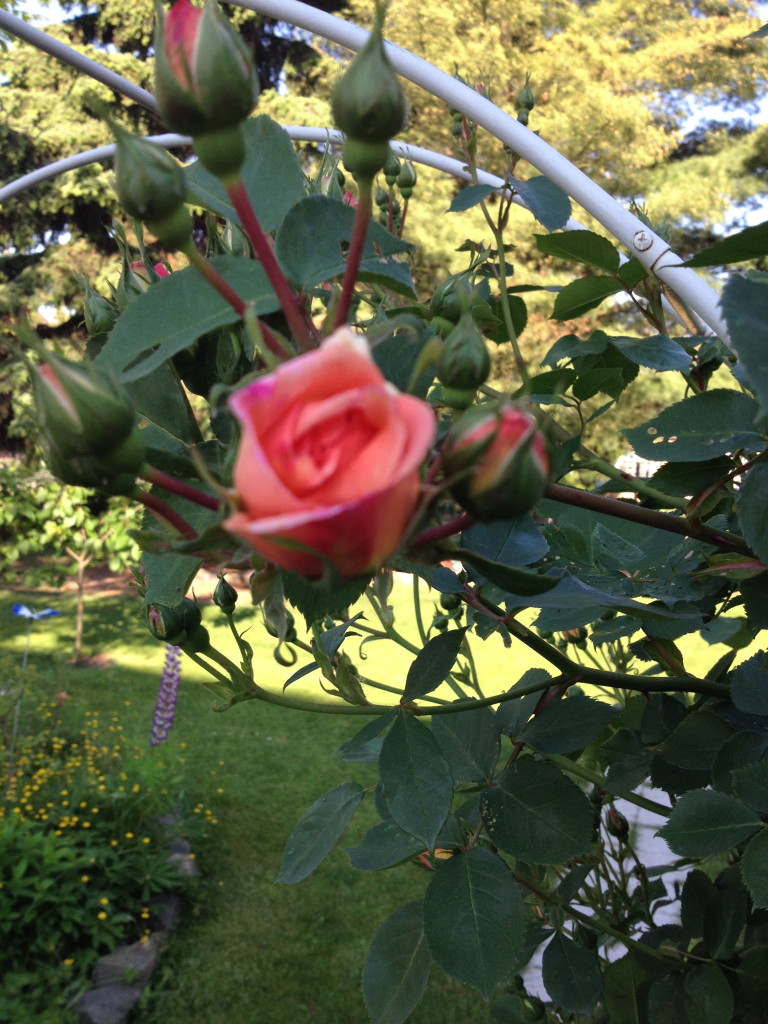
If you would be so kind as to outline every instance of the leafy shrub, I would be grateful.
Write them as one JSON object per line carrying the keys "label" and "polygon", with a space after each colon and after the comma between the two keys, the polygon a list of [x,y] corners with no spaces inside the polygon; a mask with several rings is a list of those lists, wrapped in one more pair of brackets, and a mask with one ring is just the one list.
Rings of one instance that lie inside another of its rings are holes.
{"label": "leafy shrub", "polygon": [[18,1019],[15,1008],[22,1004],[41,1013],[63,1006],[86,985],[87,976],[96,957],[124,941],[134,941],[150,934],[152,919],[149,903],[153,894],[186,891],[190,880],[166,854],[169,838],[185,828],[186,819],[215,820],[204,808],[201,815],[186,814],[182,794],[183,780],[179,768],[161,757],[125,743],[116,713],[104,724],[97,712],[66,708],[64,694],[56,701],[44,700],[36,706],[14,743],[3,743],[5,767],[0,812],[0,971],[4,978],[4,994],[0,1001],[0,1019]]}

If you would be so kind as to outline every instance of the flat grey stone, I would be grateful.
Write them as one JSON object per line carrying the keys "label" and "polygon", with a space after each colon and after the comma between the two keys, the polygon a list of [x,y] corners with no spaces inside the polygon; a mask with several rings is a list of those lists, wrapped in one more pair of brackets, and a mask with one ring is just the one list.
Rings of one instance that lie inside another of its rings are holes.
{"label": "flat grey stone", "polygon": [[111,953],[99,958],[93,972],[92,981],[95,988],[107,985],[139,985],[143,988],[148,982],[156,966],[161,943],[155,935],[151,935],[146,942],[138,941],[128,946],[119,947]]}
{"label": "flat grey stone", "polygon": [[115,984],[88,991],[77,1001],[78,1024],[124,1024],[142,992],[142,985]]}

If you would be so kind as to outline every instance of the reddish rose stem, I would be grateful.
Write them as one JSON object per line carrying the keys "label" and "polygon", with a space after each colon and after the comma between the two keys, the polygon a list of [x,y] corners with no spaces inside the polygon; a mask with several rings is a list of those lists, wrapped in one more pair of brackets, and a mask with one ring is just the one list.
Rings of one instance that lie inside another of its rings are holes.
{"label": "reddish rose stem", "polygon": [[195,530],[177,513],[161,499],[151,493],[137,488],[132,497],[145,506],[158,518],[164,521],[174,528],[181,536],[188,540],[193,540],[197,538]]}
{"label": "reddish rose stem", "polygon": [[449,522],[423,531],[410,542],[409,547],[417,547],[426,546],[444,539],[464,531],[474,525],[474,520],[468,514],[464,514]]}
{"label": "reddish rose stem", "polygon": [[749,556],[754,557],[753,553],[741,537],[714,530],[695,520],[647,508],[636,504],[558,484],[549,484],[545,496],[551,500],[584,508],[688,537]]}
{"label": "reddish rose stem", "polygon": [[141,468],[140,478],[163,489],[209,509],[216,511],[221,507],[219,499],[182,482],[155,468],[147,465]]}
{"label": "reddish rose stem", "polygon": [[291,330],[301,349],[305,351],[317,345],[317,337],[314,327],[300,307],[296,295],[290,286],[276,258],[269,239],[260,224],[240,177],[225,184],[226,190],[244,229],[275,293]]}
{"label": "reddish rose stem", "polygon": [[355,212],[355,216],[342,286],[334,320],[334,330],[347,323],[355,284],[364,249],[365,240],[372,211],[372,180],[361,179],[359,183],[359,200]]}

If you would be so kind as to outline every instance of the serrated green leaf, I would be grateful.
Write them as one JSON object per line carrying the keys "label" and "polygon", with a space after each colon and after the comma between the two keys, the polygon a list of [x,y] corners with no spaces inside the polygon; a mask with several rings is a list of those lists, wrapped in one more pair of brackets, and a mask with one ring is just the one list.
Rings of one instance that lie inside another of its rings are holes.
{"label": "serrated green leaf", "polygon": [[477,205],[489,196],[498,190],[496,186],[485,184],[473,184],[465,187],[460,190],[457,195],[452,198],[448,212],[462,212]]}
{"label": "serrated green leaf", "polygon": [[364,999],[372,1024],[402,1024],[422,998],[431,967],[431,957],[425,941],[421,901],[414,901],[396,909],[381,926],[374,937],[364,965],[362,984]]}
{"label": "serrated green leaf", "polygon": [[346,828],[365,794],[365,790],[355,782],[345,782],[333,788],[318,799],[301,817],[292,831],[286,844],[277,881],[287,884],[295,884],[308,877],[329,854]]}
{"label": "serrated green leaf", "polygon": [[574,335],[566,335],[559,339],[552,347],[542,361],[542,365],[556,366],[558,362],[595,354],[599,354],[605,351],[610,341],[609,337],[602,331],[594,331],[587,340]]}
{"label": "serrated green leaf", "polygon": [[573,694],[547,706],[524,727],[518,738],[540,752],[558,754],[567,754],[580,749],[597,738],[607,725],[621,714],[621,707],[592,699],[580,694]]}
{"label": "serrated green leaf", "polygon": [[768,814],[768,761],[762,761],[734,770],[732,775],[733,795],[762,815]]}
{"label": "serrated green leaf", "polygon": [[[241,178],[254,210],[264,231],[271,232],[277,228],[290,208],[304,196],[303,178],[297,155],[291,139],[282,127],[265,114],[245,120],[242,127],[245,141],[245,160],[240,172]],[[189,191],[189,200],[239,225],[239,219],[226,192],[219,179],[205,170],[199,160],[185,168]],[[269,188],[264,187],[264,182],[269,182]]]}
{"label": "serrated green leaf", "polygon": [[731,692],[731,699],[737,708],[741,711],[751,714],[763,716],[768,715],[768,654],[764,651],[760,651],[743,662],[730,674]]}
{"label": "serrated green leaf", "polygon": [[368,830],[357,847],[345,849],[353,868],[363,871],[378,871],[394,866],[412,858],[424,850],[423,842],[402,829],[394,821],[382,821]]}
{"label": "serrated green leaf", "polygon": [[550,763],[521,760],[512,764],[497,778],[495,787],[484,789],[481,800],[481,812],[490,836],[502,850],[530,863],[541,864],[561,863],[588,851],[592,840],[594,828],[592,807],[582,791]]}
{"label": "serrated green leaf", "polygon": [[624,356],[641,366],[662,371],[675,370],[685,372],[690,369],[691,357],[677,341],[665,335],[657,335],[641,338],[627,337],[609,337],[610,341]]}
{"label": "serrated green leaf", "polygon": [[[113,368],[125,383],[142,379],[166,361],[209,332],[240,320],[230,305],[192,266],[163,278],[132,301],[115,325],[95,361],[98,365]],[[231,256],[220,256],[211,261],[212,265],[245,302],[251,304],[257,316],[279,310],[279,303],[260,264],[253,260]]]}
{"label": "serrated green leaf", "polygon": [[673,852],[683,857],[704,857],[730,849],[746,839],[761,826],[760,818],[752,810],[739,800],[720,792],[709,790],[695,790],[683,794],[675,805],[667,822],[657,834],[664,838]]}
{"label": "serrated green leaf", "polygon": [[759,258],[768,254],[768,221],[757,225],[748,227],[702,250],[684,264],[691,267],[702,267],[721,266]]}
{"label": "serrated green leaf", "polygon": [[564,321],[578,318],[590,310],[598,306],[608,297],[624,290],[624,283],[615,278],[598,275],[594,275],[571,282],[562,289],[556,298],[551,319]]}
{"label": "serrated green leaf", "polygon": [[452,669],[464,639],[466,627],[452,629],[432,637],[415,658],[408,671],[402,700],[413,700],[431,692],[443,683]]}
{"label": "serrated green leaf", "polygon": [[545,176],[535,176],[525,181],[510,178],[510,183],[522,198],[526,205],[537,221],[549,231],[555,231],[563,227],[571,216],[572,208],[570,200],[566,193]]}
{"label": "serrated green leaf", "polygon": [[687,715],[655,750],[669,763],[679,767],[694,770],[703,770],[711,768],[720,749],[734,734],[733,729],[718,716],[705,710]]}
{"label": "serrated green leaf", "polygon": [[640,427],[624,430],[624,434],[639,456],[658,461],[703,461],[744,448],[748,451],[758,451],[764,443],[754,423],[758,410],[757,404],[748,396],[738,392],[717,389],[689,397],[664,410],[661,414]]}
{"label": "serrated green leaf", "polygon": [[555,1004],[570,1013],[579,1014],[590,1014],[597,1004],[602,992],[603,979],[596,953],[558,931],[545,948],[542,958],[542,979],[547,992]]}
{"label": "serrated green leaf", "polygon": [[650,977],[632,954],[628,954],[620,959],[609,964],[604,973],[604,988],[603,1001],[611,1024],[653,1024],[647,1014],[648,990],[650,986]]}
{"label": "serrated green leaf", "polygon": [[432,715],[432,732],[449,764],[456,786],[467,782],[488,781],[495,770],[500,751],[501,723],[488,708],[483,707],[450,714]]}
{"label": "serrated green leaf", "polygon": [[330,582],[322,581],[311,581],[295,573],[284,570],[281,573],[285,596],[290,602],[305,618],[308,625],[324,617],[326,614],[344,609],[355,602],[364,592],[370,580],[369,575],[347,579],[337,579]]}
{"label": "serrated green leaf", "polygon": [[733,993],[724,973],[720,967],[714,964],[699,964],[686,974],[683,982],[685,1006],[689,1020],[701,1024],[729,1024],[733,1011]]}
{"label": "serrated green leaf", "polygon": [[618,272],[620,260],[618,251],[610,240],[594,232],[586,230],[570,230],[544,236],[534,235],[538,249],[543,253],[589,265],[611,273]]}
{"label": "serrated green leaf", "polygon": [[544,557],[549,549],[549,545],[537,525],[528,514],[511,519],[501,520],[491,523],[477,523],[461,535],[462,546],[489,560],[513,567],[529,565]]}
{"label": "serrated green leaf", "polygon": [[440,865],[426,891],[424,903],[424,926],[429,948],[434,960],[447,974],[478,989],[484,998],[488,998],[496,986],[511,977],[523,947],[525,932],[525,908],[520,890],[506,864],[495,854],[484,848],[474,847],[463,854],[458,854]]}
{"label": "serrated green leaf", "polygon": [[768,564],[768,518],[765,513],[768,502],[768,462],[757,462],[744,476],[736,495],[736,504],[742,535],[753,552],[764,564]]}
{"label": "serrated green leaf", "polygon": [[768,831],[764,827],[749,843],[744,852],[741,866],[744,881],[749,891],[756,909],[768,909]]}
{"label": "serrated green leaf", "polygon": [[[352,237],[355,213],[349,205],[326,196],[314,195],[301,200],[288,212],[277,233],[275,251],[281,265],[292,282],[303,290],[308,290],[317,285],[343,275],[346,265],[344,252]],[[413,250],[413,246],[394,237],[381,225],[372,221],[368,226],[364,250],[357,278],[362,281],[381,284],[403,294],[412,295],[414,290],[409,265],[402,257]]]}
{"label": "serrated green leaf", "polygon": [[399,826],[419,839],[427,850],[433,850],[439,833],[448,815],[453,791],[453,779],[448,765],[431,731],[407,712],[403,711],[398,716],[383,743],[379,760],[379,768],[386,804],[394,820]]}

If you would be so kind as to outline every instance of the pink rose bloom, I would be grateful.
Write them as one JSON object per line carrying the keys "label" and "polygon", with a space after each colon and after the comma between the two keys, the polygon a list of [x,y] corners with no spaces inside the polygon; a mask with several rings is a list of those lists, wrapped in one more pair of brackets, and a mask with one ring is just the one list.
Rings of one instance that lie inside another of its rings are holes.
{"label": "pink rose bloom", "polygon": [[366,340],[343,327],[326,340],[321,348],[291,360],[232,395],[228,404],[241,424],[241,439],[233,474],[237,509],[222,525],[272,563],[311,578],[320,577],[329,562],[340,576],[351,577],[371,570],[396,551],[418,503],[420,484],[419,469],[435,437],[435,418],[429,405],[417,398],[400,393],[386,381],[371,358]]}

